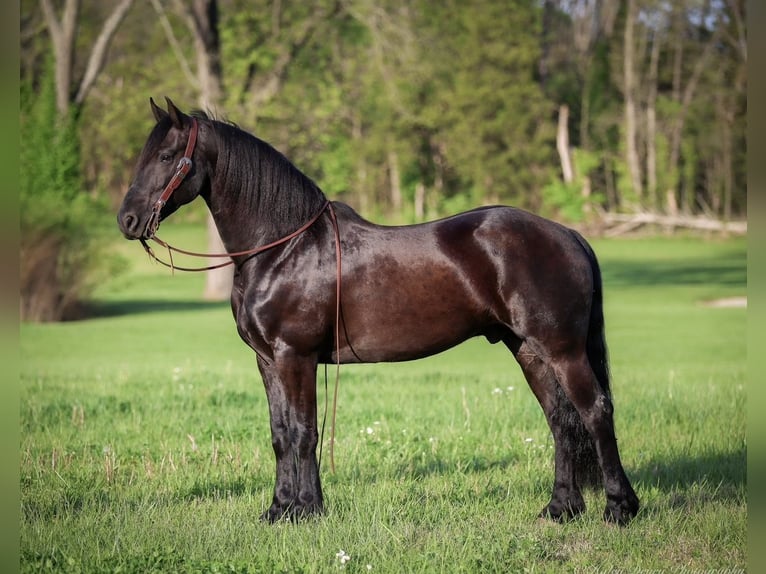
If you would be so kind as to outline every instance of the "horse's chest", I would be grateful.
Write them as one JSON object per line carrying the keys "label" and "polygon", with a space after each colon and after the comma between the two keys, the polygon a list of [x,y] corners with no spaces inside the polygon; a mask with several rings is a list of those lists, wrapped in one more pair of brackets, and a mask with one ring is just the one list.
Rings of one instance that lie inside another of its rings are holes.
{"label": "horse's chest", "polygon": [[241,303],[233,306],[235,319],[238,332],[243,341],[260,356],[269,360],[273,358],[272,346],[267,341],[264,332],[258,322],[248,310],[246,305]]}
{"label": "horse's chest", "polygon": [[270,346],[267,342],[263,332],[262,326],[258,322],[254,313],[252,302],[248,302],[247,292],[248,292],[246,281],[239,273],[236,273],[234,279],[231,300],[232,309],[238,332],[243,341],[259,355],[265,358],[272,358],[273,353]]}
{"label": "horse's chest", "polygon": [[303,353],[309,353],[317,350],[323,343],[329,328],[328,318],[329,314],[327,302],[320,294],[329,291],[331,287],[316,289],[311,282],[303,283],[290,280],[283,281],[275,280],[269,281],[263,277],[257,277],[253,280],[235,278],[232,296],[232,308],[238,331],[242,340],[259,355],[268,359],[272,359],[276,348],[290,348]]}

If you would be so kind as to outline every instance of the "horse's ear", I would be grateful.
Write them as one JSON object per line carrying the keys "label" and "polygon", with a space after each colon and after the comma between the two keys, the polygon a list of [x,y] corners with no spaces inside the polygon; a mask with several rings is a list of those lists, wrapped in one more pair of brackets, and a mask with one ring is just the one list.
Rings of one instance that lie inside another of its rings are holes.
{"label": "horse's ear", "polygon": [[153,99],[150,96],[150,102],[153,114],[158,124],[163,118],[168,116],[168,113],[164,110],[157,106]]}
{"label": "horse's ear", "polygon": [[166,100],[168,108],[168,114],[174,127],[178,129],[183,129],[185,114],[179,110],[171,100],[166,96]]}

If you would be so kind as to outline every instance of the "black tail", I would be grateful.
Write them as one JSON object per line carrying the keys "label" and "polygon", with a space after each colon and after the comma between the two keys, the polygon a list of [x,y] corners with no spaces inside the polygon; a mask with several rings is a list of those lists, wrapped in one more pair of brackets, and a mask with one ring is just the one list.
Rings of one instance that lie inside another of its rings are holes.
{"label": "black tail", "polygon": [[[586,349],[588,359],[603,392],[611,399],[608,357],[604,326],[602,279],[600,268],[595,254],[585,239],[578,232],[572,232],[581,245],[591,265],[593,281],[593,289]],[[570,444],[574,455],[577,482],[582,487],[599,487],[602,483],[602,474],[594,441],[586,429],[578,413],[560,387],[557,395],[558,405],[562,413],[561,421],[567,430],[565,434],[572,438]]]}

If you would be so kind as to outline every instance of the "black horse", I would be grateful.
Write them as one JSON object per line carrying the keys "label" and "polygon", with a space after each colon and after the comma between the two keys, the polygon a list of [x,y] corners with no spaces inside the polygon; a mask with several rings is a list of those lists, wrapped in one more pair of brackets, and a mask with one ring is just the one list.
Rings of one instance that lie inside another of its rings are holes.
{"label": "black horse", "polygon": [[138,159],[136,171],[118,215],[119,228],[128,240],[153,238],[160,221],[199,195],[205,200],[236,268],[231,303],[240,336],[256,353],[269,404],[273,448],[276,456],[276,481],[272,504],[262,517],[271,521],[323,512],[323,501],[316,452],[318,442],[316,372],[319,363],[391,362],[415,359],[438,353],[477,335],[506,345],[517,360],[548,421],[555,443],[555,479],[551,499],[540,515],[562,521],[586,510],[580,487],[594,481],[602,483],[606,493],[605,520],[625,524],[636,515],[640,504],[621,463],[614,431],[602,303],[602,282],[596,256],[580,234],[551,221],[512,207],[485,207],[419,226],[384,227],[367,222],[346,204],[329,202],[318,186],[271,146],[230,124],[210,119],[204,113],[184,114],[169,99],[167,112],[150,102],[157,122]]}

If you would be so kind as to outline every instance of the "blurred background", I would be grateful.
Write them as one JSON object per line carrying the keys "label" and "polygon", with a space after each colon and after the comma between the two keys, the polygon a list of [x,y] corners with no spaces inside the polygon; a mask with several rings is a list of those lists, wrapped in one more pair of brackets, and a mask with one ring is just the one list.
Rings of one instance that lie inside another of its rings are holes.
{"label": "blurred background", "polygon": [[[348,202],[367,218],[388,223],[416,223],[484,204],[505,203],[525,208],[599,235],[618,235],[647,227],[664,232],[693,229],[726,234],[746,232],[746,190],[747,32],[744,0],[445,0],[319,0],[314,2],[281,0],[22,0],[20,4],[21,158],[21,315],[23,320],[48,321],[76,317],[93,286],[124,269],[124,262],[103,252],[107,243],[121,240],[113,217],[131,178],[134,162],[153,124],[147,98],[169,96],[182,110],[201,109],[250,131],[282,151],[332,199]],[[207,225],[212,250],[217,242],[201,202],[174,217]],[[228,298],[227,276],[209,276],[202,298]]]}

